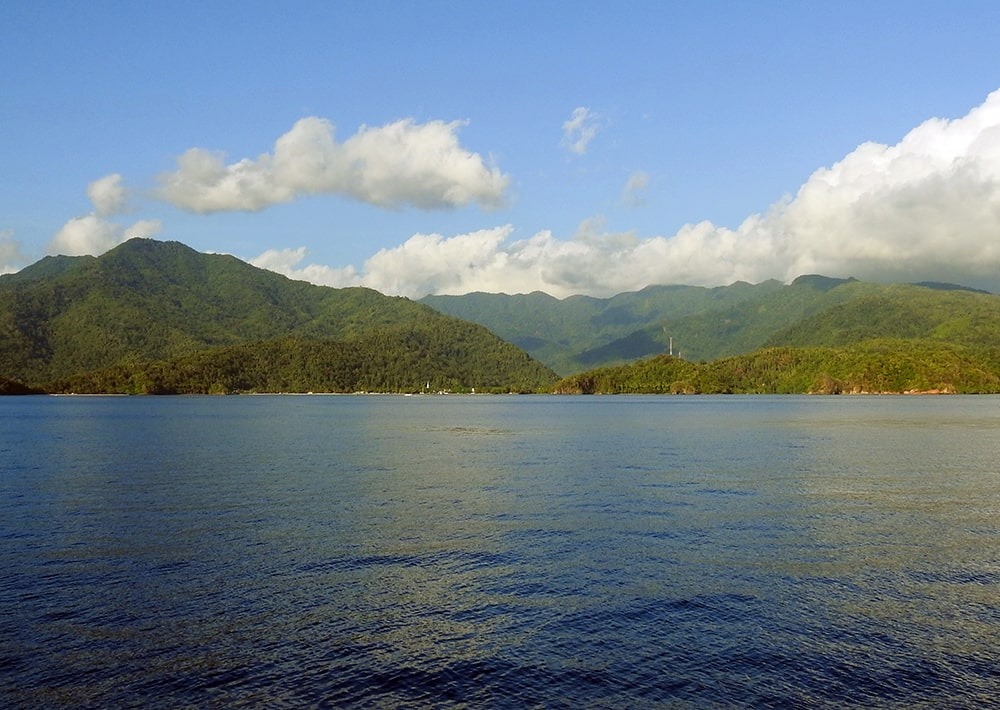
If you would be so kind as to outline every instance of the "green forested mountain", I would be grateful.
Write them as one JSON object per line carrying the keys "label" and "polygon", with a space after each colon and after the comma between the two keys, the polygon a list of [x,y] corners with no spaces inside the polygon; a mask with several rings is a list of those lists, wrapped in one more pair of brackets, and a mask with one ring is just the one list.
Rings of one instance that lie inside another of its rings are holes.
{"label": "green forested mountain", "polygon": [[941,284],[883,286],[852,281],[837,281],[814,276],[799,278],[790,286],[756,300],[743,302],[730,308],[690,317],[677,323],[699,343],[730,338],[722,357],[697,363],[676,357],[657,356],[629,364],[596,368],[568,377],[557,384],[556,391],[587,393],[796,393],[921,392],[1000,393],[1000,296]]}
{"label": "green forested mountain", "polygon": [[[760,393],[941,391],[946,392],[1000,392],[1000,296],[947,284],[883,285],[811,275],[800,277],[787,286],[770,281],[755,287],[742,283],[720,289],[656,288],[604,300],[538,299],[536,294],[518,297],[494,296],[427,298],[426,303],[456,311],[461,304],[466,318],[491,323],[490,306],[505,305],[503,334],[544,359],[555,338],[536,344],[519,338],[517,312],[512,305],[517,297],[522,307],[544,302],[547,322],[532,324],[541,333],[556,333],[569,352],[546,361],[568,377],[558,383],[555,391],[591,393]],[[664,354],[672,337],[674,358]],[[681,298],[681,305],[663,305],[671,298]],[[628,332],[609,340],[617,328]]]}
{"label": "green forested mountain", "polygon": [[672,339],[674,353],[689,361],[710,361],[775,346],[842,346],[874,338],[925,338],[979,346],[1000,342],[1000,297],[947,284],[900,285],[890,286],[812,275],[798,278],[788,286],[771,280],[755,286],[743,283],[713,289],[679,286],[650,288],[605,299],[574,297],[560,301],[544,294],[513,296],[490,294],[427,297],[422,301],[437,309],[482,324],[520,346],[563,375],[630,362],[666,352]]}
{"label": "green forested mountain", "polygon": [[811,346],[842,346],[881,338],[910,339],[989,347],[1000,346],[1000,296],[977,291],[937,288],[914,285],[897,285],[877,287],[859,285],[850,292],[850,297],[776,332],[767,339],[766,345]]}
{"label": "green forested mountain", "polygon": [[[1000,296],[945,284],[883,285],[811,275],[785,285],[773,281],[716,288],[657,286],[604,299],[579,296],[560,300],[541,293],[513,296],[490,294],[427,297],[424,305],[361,288],[331,289],[288,279],[227,256],[198,253],[181,244],[140,239],[126,243],[100,257],[48,257],[16,274],[0,276],[0,394],[43,389],[78,392],[469,391],[545,391],[557,380],[556,374],[526,354],[525,349],[568,376],[556,388],[565,392],[884,392],[923,391],[1000,392]],[[522,348],[500,340],[487,326]],[[672,338],[674,357],[665,355]]]}
{"label": "green forested mountain", "polygon": [[744,302],[763,298],[784,288],[780,282],[769,281],[756,285],[739,282],[727,287],[711,288],[688,286],[650,286],[640,291],[620,294],[610,298],[572,296],[561,300],[540,292],[515,295],[476,293],[459,296],[427,296],[420,301],[447,314],[484,325],[504,339],[517,345],[563,375],[602,364],[622,362],[665,351],[672,335],[679,342],[682,331],[672,332],[674,324],[707,312],[730,309]]}
{"label": "green forested mountain", "polygon": [[[527,389],[541,387],[555,379],[554,373],[481,327],[439,314],[426,306],[361,288],[331,289],[293,280],[255,267],[230,256],[199,253],[179,243],[134,239],[99,257],[49,257],[18,273],[0,277],[0,375],[31,386],[80,385],[82,391],[106,391],[95,382],[107,383],[110,391],[157,391],[156,376],[169,385],[158,389],[189,391],[197,381],[222,390],[380,390],[413,390],[415,382],[437,388]],[[356,368],[360,377],[353,380],[322,368]],[[117,386],[122,377],[129,381],[123,389]],[[312,371],[315,380],[301,375]]]}
{"label": "green forested mountain", "polygon": [[341,342],[284,338],[201,350],[160,362],[131,362],[58,380],[47,385],[50,391],[73,393],[178,394],[274,393],[279,392],[485,392],[533,392],[550,387],[553,377],[524,352],[500,341],[480,325],[469,331],[461,321],[380,328],[356,339]]}
{"label": "green forested mountain", "polygon": [[554,387],[555,392],[581,394],[629,394],[652,393],[689,394],[778,394],[807,393],[830,394],[868,393],[1000,393],[1000,348],[984,349],[942,342],[917,343],[910,340],[875,339],[839,348],[765,348],[749,354],[720,359],[709,363],[694,363],[664,354],[623,366],[601,368],[565,378]]}

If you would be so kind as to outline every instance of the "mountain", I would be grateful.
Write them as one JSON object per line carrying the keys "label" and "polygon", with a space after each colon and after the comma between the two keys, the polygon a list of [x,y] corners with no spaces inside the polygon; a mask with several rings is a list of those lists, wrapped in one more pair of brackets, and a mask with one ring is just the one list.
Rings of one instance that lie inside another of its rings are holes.
{"label": "mountain", "polygon": [[[877,285],[812,277],[797,280],[785,289],[755,301],[738,304],[727,311],[696,315],[683,323],[689,332],[706,339],[726,331],[734,344],[764,340],[760,346],[702,363],[661,355],[622,365],[599,367],[568,377],[556,384],[555,391],[583,393],[855,393],[860,392],[893,393],[918,392],[1000,393],[1000,296],[964,288],[929,285]],[[776,328],[783,318],[786,326]]]}
{"label": "mountain", "polygon": [[290,280],[228,256],[199,253],[179,243],[137,238],[99,257],[48,257],[18,273],[0,277],[0,393],[29,391],[160,393],[311,391],[543,391],[564,374],[556,389],[569,392],[707,392],[1000,391],[1000,296],[944,283],[882,285],[815,275],[801,276],[787,286],[775,281],[719,287],[655,286],[605,299],[582,296],[559,299],[544,294],[431,296],[419,303],[361,288],[333,289]]}
{"label": "mountain", "polygon": [[706,312],[728,309],[746,301],[754,301],[783,288],[776,280],[755,285],[739,282],[727,287],[711,288],[677,285],[648,287],[640,291],[620,294],[610,298],[575,296],[559,299],[540,292],[515,295],[476,293],[459,296],[435,295],[425,297],[419,301],[447,314],[484,325],[502,338],[517,345],[562,375],[602,364],[623,362],[667,350],[671,335],[680,343],[680,333],[673,332],[673,324]]}
{"label": "mountain", "polygon": [[[396,381],[401,392],[427,388],[537,389],[557,379],[552,371],[478,325],[440,314],[424,305],[361,288],[335,289],[308,284],[251,266],[231,256],[199,253],[180,243],[135,238],[98,257],[48,257],[18,273],[0,277],[0,374],[34,388],[88,383],[85,373],[105,373],[95,381],[113,384],[115,370],[137,391],[157,391],[152,375],[200,363],[208,369],[225,360],[234,372],[253,360],[258,371],[254,377],[232,380],[251,384],[248,389],[270,391],[268,381],[294,382],[294,389],[323,391],[317,384],[337,382],[339,391],[386,388]],[[357,363],[353,370],[366,375],[357,380],[295,377],[295,367],[344,368],[348,360]],[[189,383],[170,376],[171,388],[188,392],[192,382],[205,380],[207,373],[191,371]],[[226,391],[235,390],[224,377],[211,382]]]}
{"label": "mountain", "polygon": [[661,355],[631,364],[597,369],[567,377],[556,384],[552,391],[567,394],[851,394],[956,393],[973,394],[1000,393],[1000,349],[983,350],[944,342],[916,343],[909,340],[875,339],[838,348],[768,348],[707,363],[693,363],[679,358]]}
{"label": "mountain", "polygon": [[724,287],[657,286],[607,299],[576,297],[560,300],[539,293],[515,296],[499,294],[470,294],[466,296],[429,296],[420,301],[443,312],[483,324],[508,341],[513,342],[564,376],[596,368],[618,365],[669,352],[690,361],[711,361],[776,346],[838,346],[875,337],[948,339],[975,344],[996,343],[998,296],[950,284],[884,285],[805,274],[786,286],[773,280],[754,285],[740,282]]}
{"label": "mountain", "polygon": [[947,342],[974,346],[991,347],[1000,344],[1000,296],[966,289],[944,289],[914,285],[892,285],[874,288],[870,287],[850,292],[851,296],[772,334],[764,345],[773,346],[841,346],[882,338],[905,339],[927,342]]}

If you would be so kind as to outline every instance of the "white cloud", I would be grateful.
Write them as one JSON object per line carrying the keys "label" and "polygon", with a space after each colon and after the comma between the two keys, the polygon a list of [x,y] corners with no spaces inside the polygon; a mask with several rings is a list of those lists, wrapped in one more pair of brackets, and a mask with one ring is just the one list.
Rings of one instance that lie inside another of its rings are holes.
{"label": "white cloud", "polygon": [[[863,144],[834,165],[815,171],[794,195],[778,201],[765,213],[748,216],[735,230],[708,222],[685,225],[672,235],[641,238],[630,232],[609,232],[601,218],[585,219],[571,239],[559,239],[546,230],[517,241],[511,225],[453,236],[416,234],[396,248],[382,250],[370,258],[359,273],[351,272],[352,281],[388,293],[419,297],[427,293],[505,292],[512,293],[542,290],[560,298],[577,293],[604,296],[653,284],[722,285],[738,280],[758,282],[771,278],[786,280],[808,273],[886,281],[940,280],[1000,290],[1000,89],[964,117],[952,120],[931,119],[914,129],[895,145]],[[628,184],[639,188],[645,179],[635,175]]]}
{"label": "white cloud", "polygon": [[55,234],[48,246],[48,253],[71,255],[98,255],[131,238],[155,236],[163,230],[160,220],[140,220],[128,226],[105,218],[124,211],[128,195],[120,174],[114,173],[94,181],[87,186],[87,194],[94,207],[93,211],[86,215],[72,218]]}
{"label": "white cloud", "polygon": [[87,188],[87,194],[95,208],[96,214],[103,216],[118,214],[124,209],[127,197],[127,192],[122,182],[122,175],[115,173],[106,176],[90,183]]}
{"label": "white cloud", "polygon": [[570,151],[578,155],[586,154],[590,143],[596,136],[599,128],[599,117],[585,107],[577,107],[572,113],[570,119],[563,123],[563,145]]}
{"label": "white cloud", "polygon": [[340,288],[360,285],[360,280],[355,269],[351,267],[339,269],[321,265],[311,264],[302,267],[298,266],[308,254],[307,249],[303,247],[278,250],[268,250],[248,262],[255,266],[276,272],[297,280],[301,280],[320,285]]}
{"label": "white cloud", "polygon": [[362,284],[383,292],[418,297],[430,292],[446,293],[465,292],[467,284],[474,283],[482,290],[489,290],[496,285],[495,275],[504,273],[508,281],[518,279],[517,266],[502,248],[502,244],[511,231],[510,225],[446,238],[438,234],[415,234],[399,247],[381,250],[365,262]]}
{"label": "white cloud", "polygon": [[15,240],[13,230],[0,230],[0,274],[11,273],[18,271],[26,263],[27,259],[22,250],[22,246],[19,241]]}
{"label": "white cloud", "polygon": [[159,220],[142,220],[127,226],[106,220],[94,212],[85,216],[70,219],[56,234],[51,241],[48,248],[49,253],[69,255],[99,255],[127,240],[136,237],[147,237],[154,236],[163,230]]}
{"label": "white cloud", "polygon": [[967,274],[971,278],[995,275],[1000,265],[1000,91],[995,92],[963,118],[952,120],[930,119],[910,132],[896,146],[866,143],[831,167],[817,170],[800,189],[794,199],[776,216],[770,229],[781,235],[794,255],[787,265],[785,275],[809,268],[869,277],[898,278],[933,278],[942,271]]}
{"label": "white cloud", "polygon": [[649,174],[643,171],[635,171],[629,177],[623,189],[621,201],[625,206],[637,207],[645,204],[645,191],[649,182]]}
{"label": "white cloud", "polygon": [[87,215],[70,219],[56,234],[50,242],[49,252],[68,255],[101,254],[121,242],[122,232],[119,226],[105,220],[93,213]]}
{"label": "white cloud", "polygon": [[147,238],[152,237],[160,233],[163,229],[161,221],[157,219],[148,219],[146,220],[140,220],[123,229],[121,241],[125,241],[134,238],[143,237]]}
{"label": "white cloud", "polygon": [[[636,288],[637,279],[657,273],[646,260],[661,256],[650,246],[667,240],[640,242],[630,233],[610,234],[600,231],[602,221],[596,217],[581,224],[580,231],[573,240],[559,240],[548,231],[541,231],[525,239],[509,241],[514,229],[509,225],[448,237],[437,234],[415,234],[398,247],[381,250],[365,261],[362,271],[332,269],[317,265],[295,268],[307,253],[304,248],[265,252],[250,263],[293,277],[329,286],[362,285],[389,294],[419,298],[429,293],[461,294],[473,291],[524,293],[539,290],[561,297],[582,293],[607,295]],[[636,273],[637,264],[643,271]]]}
{"label": "white cloud", "polygon": [[476,203],[488,207],[500,206],[510,179],[494,167],[488,167],[481,156],[461,147],[457,133],[464,123],[433,121],[419,125],[409,118],[379,127],[363,127],[340,145],[335,141],[333,124],[319,117],[304,117],[276,141],[273,153],[266,153],[254,159],[245,159],[227,165],[222,154],[193,147],[178,158],[178,170],[160,176],[158,196],[177,206],[198,213],[229,211],[253,211],[308,195],[339,194],[382,207],[393,208],[409,205],[421,208],[450,208]]}

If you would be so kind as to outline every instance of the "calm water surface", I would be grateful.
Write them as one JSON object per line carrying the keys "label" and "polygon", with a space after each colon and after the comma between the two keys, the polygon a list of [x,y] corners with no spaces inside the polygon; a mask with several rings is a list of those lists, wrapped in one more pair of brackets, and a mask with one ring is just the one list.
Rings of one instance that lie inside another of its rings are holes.
{"label": "calm water surface", "polygon": [[0,704],[6,707],[407,706],[571,707],[754,706],[983,707],[1000,696],[1000,397],[284,397],[0,398]]}

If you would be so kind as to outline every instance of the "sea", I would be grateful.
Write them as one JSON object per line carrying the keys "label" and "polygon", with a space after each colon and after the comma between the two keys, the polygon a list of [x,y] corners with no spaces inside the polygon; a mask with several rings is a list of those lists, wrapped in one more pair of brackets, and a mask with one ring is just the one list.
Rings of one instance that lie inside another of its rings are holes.
{"label": "sea", "polygon": [[210,397],[0,397],[0,706],[7,708],[403,707],[458,708],[980,708],[1000,704],[1000,398],[988,396],[238,396]]}

